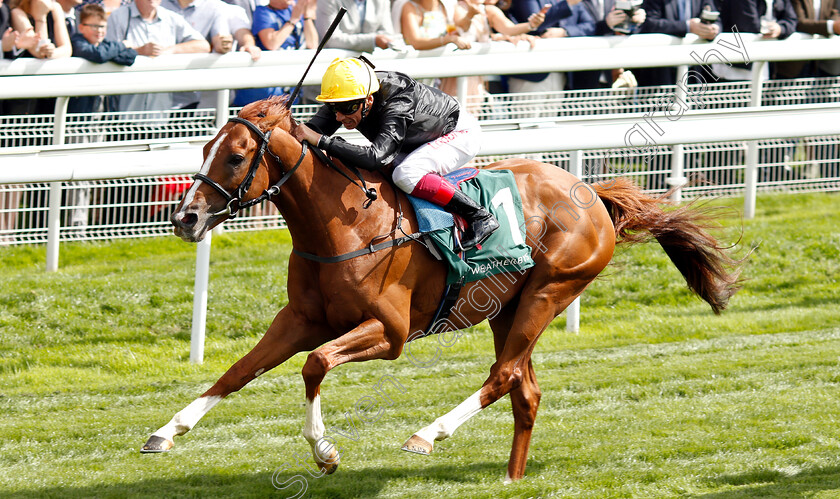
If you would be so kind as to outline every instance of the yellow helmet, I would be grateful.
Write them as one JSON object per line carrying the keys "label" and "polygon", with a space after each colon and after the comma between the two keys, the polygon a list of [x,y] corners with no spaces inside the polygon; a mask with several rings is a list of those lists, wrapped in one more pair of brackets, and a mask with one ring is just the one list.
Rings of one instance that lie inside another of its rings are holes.
{"label": "yellow helmet", "polygon": [[341,102],[362,99],[379,90],[380,86],[374,70],[363,61],[357,58],[336,58],[330,65],[322,78],[321,93],[315,99],[320,102]]}

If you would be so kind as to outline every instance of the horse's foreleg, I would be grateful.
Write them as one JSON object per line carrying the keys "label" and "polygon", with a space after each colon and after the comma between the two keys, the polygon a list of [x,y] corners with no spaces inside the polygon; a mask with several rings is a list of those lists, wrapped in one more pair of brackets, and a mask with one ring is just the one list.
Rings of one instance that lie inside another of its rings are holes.
{"label": "horse's foreleg", "polygon": [[341,364],[376,359],[395,359],[400,355],[404,341],[391,342],[387,337],[385,325],[377,319],[369,319],[338,339],[311,352],[302,370],[306,391],[306,419],[303,434],[310,444],[316,462],[322,471],[329,474],[337,469],[340,457],[336,448],[324,439],[325,429],[321,414],[320,401],[320,385],[328,371]]}
{"label": "horse's foreleg", "polygon": [[166,425],[160,428],[151,435],[141,449],[141,453],[154,453],[165,452],[171,449],[174,445],[174,437],[177,435],[183,435],[193,427],[198,421],[202,417],[223,398],[216,396],[206,396],[202,395],[176,414]]}
{"label": "horse's foreleg", "polygon": [[252,350],[238,361],[207,391],[174,416],[168,423],[153,433],[141,449],[143,453],[163,452],[172,448],[174,444],[173,437],[182,435],[192,429],[196,423],[220,401],[231,393],[239,390],[258,376],[280,364],[298,352],[314,348],[328,339],[312,331],[316,327],[307,322],[287,307],[279,312],[264,336]]}

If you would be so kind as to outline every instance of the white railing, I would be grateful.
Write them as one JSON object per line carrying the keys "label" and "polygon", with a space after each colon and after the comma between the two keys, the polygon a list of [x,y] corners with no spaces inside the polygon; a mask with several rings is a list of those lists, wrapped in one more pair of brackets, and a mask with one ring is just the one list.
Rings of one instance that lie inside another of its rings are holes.
{"label": "white railing", "polygon": [[[570,71],[619,67],[688,66],[702,61],[738,63],[748,61],[771,61],[833,59],[840,55],[840,38],[823,38],[797,33],[785,40],[764,40],[757,34],[723,33],[710,43],[691,35],[684,38],[655,34],[538,40],[534,48],[523,42],[516,45],[504,42],[478,43],[471,50],[453,50],[451,46],[434,50],[399,52],[377,49],[371,57],[381,69],[401,71],[418,78],[451,77],[514,74],[553,71]],[[259,61],[253,63],[246,53],[166,55],[153,59],[141,57],[131,66],[120,66],[112,63],[96,64],[76,58],[57,60],[18,59],[0,62],[1,98],[59,97],[55,114],[63,115],[67,103],[62,97],[199,90],[204,91],[220,90],[217,105],[218,116],[227,116],[227,89],[296,85],[313,54],[311,50],[265,52]],[[356,54],[345,50],[325,49],[303,83],[316,86],[329,63],[335,57]]]}
{"label": "white railing", "polygon": [[[755,34],[723,33],[710,42],[691,35],[681,38],[658,34],[550,39],[539,39],[533,49],[524,41],[516,45],[505,42],[476,43],[470,50],[456,50],[449,46],[433,50],[400,52],[376,49],[371,58],[383,69],[401,71],[418,78],[450,77],[616,68],[693,65],[702,60],[717,62],[773,61],[835,59],[840,51],[840,39],[818,37],[797,32],[786,40],[765,40]],[[56,60],[22,59],[0,62],[0,77],[16,77],[0,93],[3,98],[49,97],[195,90],[212,90],[295,85],[315,51],[265,51],[260,60],[253,62],[246,53],[169,55],[153,58],[139,57],[133,66],[120,66],[112,63],[98,64],[75,58]],[[305,85],[317,85],[331,59],[358,53],[336,49],[325,49],[304,81]],[[161,78],[158,71],[166,71],[166,78]]]}
{"label": "white railing", "polygon": [[[756,107],[761,105],[761,75],[768,61],[832,59],[840,52],[840,38],[824,38],[798,33],[785,40],[765,40],[755,34],[723,33],[710,43],[692,35],[682,38],[659,34],[538,40],[534,48],[524,42],[517,45],[503,42],[480,44],[469,50],[453,50],[451,46],[434,50],[398,52],[377,49],[373,57],[382,68],[401,71],[416,77],[461,77],[459,99],[466,105],[465,76],[594,69],[616,67],[679,66],[678,82],[689,75],[688,66],[700,62],[735,63],[754,61],[750,105]],[[50,61],[22,59],[0,62],[0,99],[12,98],[57,97],[53,138],[53,144],[64,144],[66,132],[66,106],[70,96],[199,90],[216,90],[216,127],[221,126],[229,114],[229,89],[295,85],[313,53],[309,50],[267,52],[255,63],[245,53],[173,55],[152,59],[141,57],[134,65],[126,67],[111,63],[97,64],[75,58]],[[336,56],[348,55],[346,50],[327,49],[305,79],[305,84],[317,84],[327,65]],[[688,85],[678,85],[675,98],[687,101]],[[757,162],[757,144],[751,142],[747,162]],[[754,214],[753,203],[746,203],[745,216],[749,218]],[[681,152],[678,147],[673,160],[679,165]],[[714,78],[710,72],[692,79]]]}
{"label": "white railing", "polygon": [[[484,130],[480,156],[489,156],[606,149],[616,151],[612,158],[617,160],[625,156],[621,150],[666,145],[694,144],[725,141],[747,141],[775,138],[783,139],[840,134],[840,103],[727,110],[698,110],[688,112],[674,120],[667,119],[663,113],[654,114],[644,113],[584,118],[556,118],[551,121],[529,122],[514,128]],[[3,166],[0,170],[0,184],[71,181],[148,176],[183,175],[195,173],[200,165],[204,142],[163,142],[132,146],[113,146],[94,144],[74,144],[44,147],[36,150],[1,155]],[[351,141],[364,141],[359,135],[344,135]],[[650,123],[657,123],[663,132],[659,135]]]}
{"label": "white railing", "polygon": [[[756,34],[723,33],[710,43],[692,35],[682,38],[656,34],[538,40],[534,48],[523,42],[516,45],[500,42],[477,44],[471,50],[453,50],[451,46],[433,50],[399,52],[377,49],[373,56],[381,68],[401,71],[418,78],[460,76],[459,97],[463,105],[467,103],[465,76],[594,69],[615,67],[678,66],[678,82],[689,75],[688,66],[699,62],[734,63],[754,61],[750,105],[755,108],[761,105],[762,92],[761,75],[768,61],[834,59],[840,52],[840,38],[822,38],[797,32],[786,40],[765,40]],[[111,63],[97,64],[75,58],[50,61],[23,59],[0,61],[0,99],[17,98],[56,97],[53,144],[64,144],[66,134],[66,106],[70,96],[199,90],[216,91],[216,127],[221,126],[229,115],[229,89],[295,85],[310,60],[313,50],[267,52],[255,63],[245,53],[173,55],[152,59],[141,57],[134,65],[126,67]],[[305,84],[317,84],[330,61],[336,56],[349,55],[348,51],[327,49],[305,79]],[[678,84],[674,97],[688,102],[689,86]],[[757,163],[758,147],[753,141],[749,146],[747,163]],[[748,200],[744,214],[748,219],[754,215],[754,200]],[[687,80],[714,79],[712,73],[704,71]],[[677,146],[672,157],[679,168],[683,150]],[[61,187],[53,185],[50,189],[57,192]]]}

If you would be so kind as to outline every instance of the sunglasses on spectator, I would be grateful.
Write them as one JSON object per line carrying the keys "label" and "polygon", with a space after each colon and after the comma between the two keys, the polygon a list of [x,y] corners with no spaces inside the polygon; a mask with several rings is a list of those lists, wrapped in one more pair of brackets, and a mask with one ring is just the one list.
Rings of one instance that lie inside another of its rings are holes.
{"label": "sunglasses on spectator", "polygon": [[92,24],[84,23],[81,25],[91,28],[95,30],[105,30],[107,29],[107,25],[103,24]]}
{"label": "sunglasses on spectator", "polygon": [[350,115],[356,112],[361,106],[365,99],[359,99],[359,100],[340,102],[332,102],[326,103],[331,112],[336,113],[340,113],[344,115]]}

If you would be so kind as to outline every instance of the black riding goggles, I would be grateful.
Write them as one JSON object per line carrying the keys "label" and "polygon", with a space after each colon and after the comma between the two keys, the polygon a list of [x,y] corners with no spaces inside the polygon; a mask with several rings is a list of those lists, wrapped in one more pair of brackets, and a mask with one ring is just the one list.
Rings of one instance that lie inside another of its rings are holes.
{"label": "black riding goggles", "polygon": [[363,104],[365,99],[358,99],[358,100],[339,102],[331,102],[325,103],[332,113],[340,113],[344,115],[351,115],[355,113]]}

